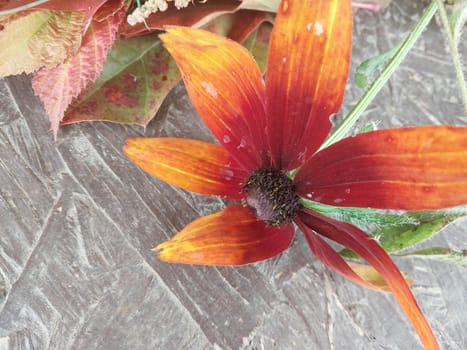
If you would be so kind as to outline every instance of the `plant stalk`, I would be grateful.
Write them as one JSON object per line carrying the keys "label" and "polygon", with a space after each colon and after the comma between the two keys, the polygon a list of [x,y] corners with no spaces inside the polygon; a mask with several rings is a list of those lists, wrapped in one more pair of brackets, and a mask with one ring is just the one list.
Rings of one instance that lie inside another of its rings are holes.
{"label": "plant stalk", "polygon": [[343,138],[350,130],[361,115],[369,105],[407,55],[414,45],[416,41],[420,36],[431,20],[436,12],[437,8],[437,0],[433,0],[425,10],[417,24],[402,43],[397,51],[386,66],[372,83],[365,93],[344,119],[324,142],[320,149],[327,147]]}
{"label": "plant stalk", "polygon": [[455,71],[459,85],[461,94],[463,101],[465,114],[467,115],[467,86],[464,74],[463,73],[462,65],[459,54],[458,47],[455,42],[453,34],[450,27],[448,17],[444,6],[442,0],[436,0],[441,21],[444,28],[446,32],[448,42],[450,49]]}

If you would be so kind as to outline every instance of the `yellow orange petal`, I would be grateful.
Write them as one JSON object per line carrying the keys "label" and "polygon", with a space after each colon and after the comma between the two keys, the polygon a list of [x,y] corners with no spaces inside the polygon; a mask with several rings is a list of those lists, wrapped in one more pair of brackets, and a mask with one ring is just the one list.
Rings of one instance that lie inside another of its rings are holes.
{"label": "yellow orange petal", "polygon": [[[386,281],[378,271],[372,267],[368,265],[360,264],[353,262],[346,262],[350,267],[358,276],[364,280],[369,283],[384,291],[391,291]],[[413,280],[406,277],[406,273],[402,273],[406,281],[409,285],[413,284]]]}
{"label": "yellow orange petal", "polygon": [[137,138],[129,139],[123,149],[124,153],[136,164],[149,173],[164,181],[187,190],[203,194],[225,196],[232,199],[239,199],[243,197],[241,193],[243,183],[248,174],[245,170],[237,166],[235,162],[224,148],[218,145],[196,140],[172,138]]}
{"label": "yellow orange petal", "polygon": [[203,30],[179,27],[169,27],[166,33],[160,36],[166,47],[175,60],[182,74],[189,95],[200,115],[219,141],[239,163],[251,170],[256,170],[263,162],[268,153],[265,148],[264,137],[265,110],[264,105],[264,85],[259,68],[249,52],[239,44],[233,41]]}
{"label": "yellow orange petal", "polygon": [[229,206],[224,210],[214,214],[199,218],[188,225],[170,240],[158,245],[155,249],[159,251],[159,258],[165,261],[191,264],[212,265],[241,265],[255,262],[270,258],[280,253],[289,247],[294,234],[293,226],[289,224],[281,227],[266,226],[264,222],[257,220],[250,212],[248,208],[240,206]]}

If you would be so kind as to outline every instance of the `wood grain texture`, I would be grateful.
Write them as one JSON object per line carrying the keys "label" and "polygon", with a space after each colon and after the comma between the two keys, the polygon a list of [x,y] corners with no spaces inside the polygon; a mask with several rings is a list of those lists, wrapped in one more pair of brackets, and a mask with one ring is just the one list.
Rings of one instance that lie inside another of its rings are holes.
{"label": "wood grain texture", "polygon": [[[0,349],[113,349],[368,349],[372,350],[421,349],[418,338],[391,296],[363,290],[324,268],[311,254],[303,237],[298,234],[292,247],[279,257],[258,264],[237,268],[217,268],[167,264],[159,261],[150,249],[174,234],[198,216],[211,213],[223,207],[222,200],[187,193],[151,177],[136,167],[122,153],[121,148],[128,137],[149,136],[189,137],[209,141],[212,137],[195,113],[183,87],[178,86],[147,129],[102,123],[85,123],[63,127],[54,143],[45,112],[30,88],[30,78],[21,76],[0,81]],[[379,119],[381,127],[446,123],[466,124],[452,66],[440,28],[433,22],[412,53],[379,95],[360,123]],[[399,266],[417,281],[413,289],[444,349],[464,350],[467,340],[466,269],[452,265],[417,259],[398,259]],[[416,21],[424,5],[420,1],[394,1],[383,15],[359,11],[354,26],[353,70],[360,61],[394,46]],[[466,219],[456,222],[423,246],[440,245],[465,249]],[[344,112],[358,99],[362,91],[351,86],[346,93]]]}

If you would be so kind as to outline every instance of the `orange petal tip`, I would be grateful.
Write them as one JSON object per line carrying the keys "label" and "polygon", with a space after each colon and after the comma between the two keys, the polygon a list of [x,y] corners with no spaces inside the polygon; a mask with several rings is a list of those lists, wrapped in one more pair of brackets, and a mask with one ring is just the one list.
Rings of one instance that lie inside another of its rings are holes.
{"label": "orange petal tip", "polygon": [[162,252],[163,251],[163,247],[160,247],[164,244],[162,243],[160,244],[159,244],[151,249],[151,251],[156,252],[158,254]]}

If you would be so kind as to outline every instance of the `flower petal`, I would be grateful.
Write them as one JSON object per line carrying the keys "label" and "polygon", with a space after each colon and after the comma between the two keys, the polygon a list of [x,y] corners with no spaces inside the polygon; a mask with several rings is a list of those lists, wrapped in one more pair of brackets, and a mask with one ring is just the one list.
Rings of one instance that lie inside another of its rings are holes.
{"label": "flower petal", "polygon": [[344,94],[350,58],[352,25],[351,20],[351,2],[347,0],[312,0],[292,1],[281,2],[275,23],[272,36],[267,66],[266,80],[267,102],[267,112],[271,123],[268,127],[271,146],[276,166],[286,169],[291,169],[299,165],[316,151],[329,133],[331,126],[329,117],[340,109]]}
{"label": "flower petal", "polygon": [[231,199],[242,199],[242,185],[248,174],[243,169],[239,167],[223,147],[205,142],[196,140],[173,138],[136,138],[128,139],[123,151],[133,162],[149,173],[164,181],[190,191],[211,195],[225,196]]}
{"label": "flower petal", "polygon": [[263,222],[258,220],[253,216],[248,208],[238,205],[228,207],[224,210],[214,214],[199,218],[188,225],[170,240],[158,245],[154,250],[160,250],[159,258],[168,262],[209,265],[241,265],[255,262],[274,257],[289,247],[294,235],[293,225],[286,225],[279,228],[268,226]]}
{"label": "flower petal", "polygon": [[238,162],[250,170],[256,170],[262,163],[262,156],[267,154],[264,141],[265,108],[263,103],[265,90],[260,71],[250,53],[238,43],[206,31],[180,27],[169,27],[166,34],[160,36],[166,47],[177,63],[182,74],[189,96],[199,113],[218,140]]}
{"label": "flower petal", "polygon": [[298,193],[304,197],[323,203],[341,206],[412,210],[436,209],[467,204],[467,128],[432,126],[383,130],[361,134],[354,137],[347,138],[321,151],[310,159],[297,174],[295,178]]}
{"label": "flower petal", "polygon": [[341,255],[339,254],[323,239],[313,230],[309,227],[298,217],[297,217],[295,221],[302,232],[303,232],[313,254],[325,265],[339,274],[355,283],[367,288],[381,291],[384,284],[379,283],[376,285],[363,278],[351,268],[349,263],[343,259]]}
{"label": "flower petal", "polygon": [[359,255],[380,273],[393,293],[398,302],[417,332],[426,349],[440,349],[436,339],[428,323],[403,276],[395,264],[381,246],[364,232],[356,227],[346,223],[337,221],[307,209],[303,209],[299,214],[300,220],[311,229],[328,238],[351,249]]}
{"label": "flower petal", "polygon": [[[368,282],[384,291],[391,291],[388,285],[382,276],[372,267],[368,265],[360,264],[352,262],[346,262],[356,274],[363,279]],[[406,277],[405,273],[401,272],[404,277],[406,281],[409,285],[413,284],[413,280]]]}

